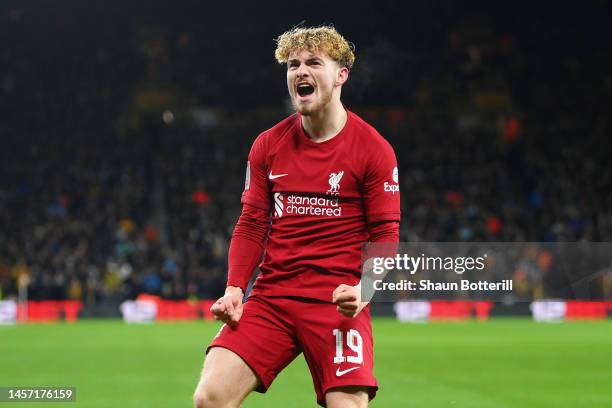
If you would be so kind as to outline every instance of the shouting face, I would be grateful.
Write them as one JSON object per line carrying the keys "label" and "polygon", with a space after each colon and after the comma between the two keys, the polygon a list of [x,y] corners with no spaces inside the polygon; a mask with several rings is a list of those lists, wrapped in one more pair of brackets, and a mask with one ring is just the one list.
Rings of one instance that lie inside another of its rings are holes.
{"label": "shouting face", "polygon": [[323,52],[311,52],[307,50],[302,50],[291,53],[287,62],[287,84],[292,103],[296,111],[305,116],[313,115],[325,109],[333,98],[339,98],[341,85],[345,82],[348,75],[348,69],[340,66],[332,59]]}

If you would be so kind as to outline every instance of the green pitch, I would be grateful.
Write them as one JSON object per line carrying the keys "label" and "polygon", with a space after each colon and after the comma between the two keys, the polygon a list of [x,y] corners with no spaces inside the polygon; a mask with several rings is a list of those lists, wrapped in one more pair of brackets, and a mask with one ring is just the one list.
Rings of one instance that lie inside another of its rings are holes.
{"label": "green pitch", "polygon": [[[487,407],[555,407],[612,407],[612,322],[537,324],[525,319],[499,319],[484,323],[471,322],[459,323],[401,324],[389,319],[376,319],[374,323],[376,355],[376,373],[381,389],[372,407]],[[0,328],[0,386],[77,386],[77,403],[0,403],[0,407],[139,407],[191,407],[191,395],[199,374],[205,346],[218,330],[219,324],[207,322],[145,325],[127,325],[119,321],[92,320],[75,324],[25,325]],[[279,376],[266,395],[255,394],[246,399],[245,407],[316,407],[311,380],[304,359],[300,357]]]}

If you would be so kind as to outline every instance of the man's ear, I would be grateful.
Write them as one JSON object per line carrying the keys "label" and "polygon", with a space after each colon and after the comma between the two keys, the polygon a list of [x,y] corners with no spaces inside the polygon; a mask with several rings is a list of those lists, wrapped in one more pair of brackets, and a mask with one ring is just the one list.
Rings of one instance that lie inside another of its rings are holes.
{"label": "man's ear", "polygon": [[349,69],[346,67],[340,67],[337,72],[337,78],[336,76],[335,86],[342,86],[348,79],[349,73]]}

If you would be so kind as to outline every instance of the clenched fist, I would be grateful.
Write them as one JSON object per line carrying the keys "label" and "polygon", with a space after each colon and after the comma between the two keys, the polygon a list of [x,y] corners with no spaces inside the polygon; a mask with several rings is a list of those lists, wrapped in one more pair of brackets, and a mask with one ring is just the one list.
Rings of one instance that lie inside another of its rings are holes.
{"label": "clenched fist", "polygon": [[241,288],[238,287],[228,286],[223,297],[219,298],[212,306],[210,310],[213,314],[216,320],[220,320],[232,327],[236,326],[242,315],[243,309],[243,305],[242,300],[244,295]]}
{"label": "clenched fist", "polygon": [[361,284],[354,286],[344,284],[340,284],[333,292],[332,297],[332,302],[337,305],[337,310],[346,317],[350,317],[352,318],[359,314],[363,308],[367,305],[367,302],[361,302]]}

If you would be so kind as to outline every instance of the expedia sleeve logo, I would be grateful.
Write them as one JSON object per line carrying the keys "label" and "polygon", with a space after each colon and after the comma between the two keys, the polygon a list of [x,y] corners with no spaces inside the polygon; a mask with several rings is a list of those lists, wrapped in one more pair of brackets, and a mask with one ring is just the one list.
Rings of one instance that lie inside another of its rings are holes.
{"label": "expedia sleeve logo", "polygon": [[398,168],[396,167],[395,166],[392,172],[392,179],[395,184],[390,183],[388,182],[384,182],[384,191],[386,192],[390,192],[394,195],[397,192],[399,192],[399,187],[398,183],[399,181]]}

